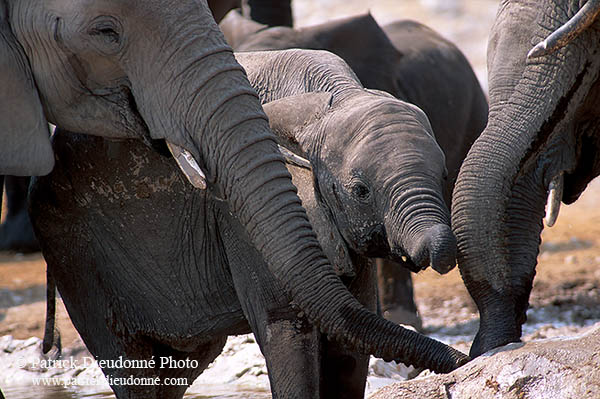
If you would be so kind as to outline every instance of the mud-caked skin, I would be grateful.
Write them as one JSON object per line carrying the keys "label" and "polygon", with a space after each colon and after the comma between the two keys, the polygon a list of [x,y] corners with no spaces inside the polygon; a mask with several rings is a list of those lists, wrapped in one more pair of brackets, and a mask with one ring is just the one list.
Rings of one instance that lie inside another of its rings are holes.
{"label": "mud-caked skin", "polygon": [[[598,106],[600,95],[600,40],[598,14],[600,10],[597,1],[537,1],[521,0],[517,1],[502,1],[489,37],[488,62],[490,105],[489,124],[473,146],[461,169],[453,197],[453,226],[459,242],[459,264],[462,277],[480,312],[480,327],[470,352],[475,356],[502,345],[520,340],[536,266],[547,196],[552,181],[564,181],[564,190],[558,200],[568,204],[574,202],[592,179],[600,174],[600,114]],[[580,26],[577,30],[557,40],[549,38],[546,52],[531,51],[534,45],[555,32],[569,31],[569,27]],[[558,29],[577,15],[592,17],[585,23],[569,24],[566,29]]]}

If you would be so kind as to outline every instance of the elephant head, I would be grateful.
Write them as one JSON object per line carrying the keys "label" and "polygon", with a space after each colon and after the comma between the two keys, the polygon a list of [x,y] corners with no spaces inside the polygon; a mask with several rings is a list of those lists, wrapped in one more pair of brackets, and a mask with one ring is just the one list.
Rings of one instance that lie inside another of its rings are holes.
{"label": "elephant head", "polygon": [[490,36],[488,50],[488,65],[490,88],[490,112],[488,126],[471,149],[461,169],[453,198],[453,227],[458,239],[459,268],[466,285],[480,311],[480,327],[471,349],[471,355],[478,355],[497,346],[520,340],[535,271],[546,198],[549,191],[555,199],[549,206],[549,225],[555,220],[557,202],[571,203],[577,199],[590,180],[600,173],[600,113],[597,106],[600,93],[600,34],[597,16],[600,12],[600,1],[516,1],[502,1]]}
{"label": "elephant head", "polygon": [[357,350],[390,359],[394,358],[448,372],[467,360],[464,356],[442,344],[394,326],[362,307],[341,282],[324,256],[298,197],[258,98],[215,22],[205,0],[168,1],[118,0],[3,0],[0,4],[1,102],[2,144],[0,156],[0,174],[44,174],[52,170],[53,158],[48,140],[47,121],[67,130],[113,138],[137,138],[164,148],[163,140],[167,142],[183,171],[196,186],[205,186],[228,203],[231,211],[245,228],[252,243],[263,255],[270,269],[310,319],[331,337],[350,344]]}
{"label": "elephant head", "polygon": [[455,238],[450,228],[449,213],[443,198],[442,189],[446,173],[444,155],[436,141],[426,115],[417,107],[394,98],[383,92],[359,90],[356,94],[334,102],[330,93],[317,92],[288,97],[265,104],[271,125],[284,144],[299,151],[299,155],[307,157],[313,168],[317,196],[323,208],[328,210],[344,241],[352,252],[365,257],[384,257],[400,262],[415,272],[431,266],[440,273],[445,273],[455,266]]}

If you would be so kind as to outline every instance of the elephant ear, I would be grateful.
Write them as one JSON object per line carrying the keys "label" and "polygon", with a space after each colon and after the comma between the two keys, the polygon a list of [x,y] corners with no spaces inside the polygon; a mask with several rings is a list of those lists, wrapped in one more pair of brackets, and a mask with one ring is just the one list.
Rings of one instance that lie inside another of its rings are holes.
{"label": "elephant ear", "polygon": [[49,129],[32,75],[28,61],[20,45],[13,34],[8,24],[4,2],[0,2],[0,174],[7,175],[44,175],[49,173],[54,165],[54,158],[49,138]]}
{"label": "elephant ear", "polygon": [[[310,128],[312,124],[322,118],[331,107],[332,94],[324,92],[312,92],[283,98],[263,105],[264,110],[269,119],[271,129],[276,135],[296,187],[300,198],[324,252],[339,276],[353,277],[355,273],[354,265],[349,252],[328,207],[315,192],[317,182],[309,161],[304,159],[307,155],[300,145],[298,138]],[[298,158],[303,159],[304,163],[298,162]]]}
{"label": "elephant ear", "polygon": [[280,146],[284,147],[301,157],[306,157],[305,152],[301,147],[299,143],[299,137],[304,133],[306,128],[310,125],[323,117],[331,107],[332,94],[325,92],[312,92],[283,98],[263,105],[264,110],[268,117],[271,129],[276,135]]}
{"label": "elephant ear", "polygon": [[306,210],[308,217],[325,254],[333,266],[335,271],[338,276],[354,277],[356,273],[354,265],[348,249],[326,204],[321,201],[315,192],[315,181],[312,171],[295,165],[288,165],[288,169],[292,175],[293,183],[298,188],[298,194],[302,201],[302,205]]}

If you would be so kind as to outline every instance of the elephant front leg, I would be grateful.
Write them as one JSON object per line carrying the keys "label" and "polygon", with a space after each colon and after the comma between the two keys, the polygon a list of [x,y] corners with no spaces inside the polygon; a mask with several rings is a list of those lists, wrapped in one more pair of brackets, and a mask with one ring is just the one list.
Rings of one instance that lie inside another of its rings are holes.
{"label": "elephant front leg", "polygon": [[253,326],[258,343],[266,360],[273,398],[326,398],[320,391],[320,339],[321,335],[316,328],[302,318],[285,317],[271,320],[261,326]]}
{"label": "elephant front leg", "polygon": [[221,235],[227,254],[236,292],[243,310],[266,361],[273,398],[298,398],[313,399],[323,397],[320,392],[320,351],[321,335],[317,328],[311,324],[290,305],[290,299],[279,282],[267,268],[261,256],[247,241],[237,238],[246,234],[240,229],[230,230],[231,224],[224,220],[221,224]]}

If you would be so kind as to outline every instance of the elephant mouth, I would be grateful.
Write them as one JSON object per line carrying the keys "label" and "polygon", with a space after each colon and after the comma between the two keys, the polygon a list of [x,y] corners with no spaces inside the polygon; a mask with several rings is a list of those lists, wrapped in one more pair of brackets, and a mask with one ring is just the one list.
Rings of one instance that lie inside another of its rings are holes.
{"label": "elephant mouth", "polygon": [[384,258],[395,262],[413,272],[417,273],[426,268],[419,267],[406,253],[403,248],[390,248],[388,238],[385,227],[381,225],[376,225],[368,234],[368,238],[356,246],[361,249],[360,252],[365,256],[371,258]]}
{"label": "elephant mouth", "polygon": [[402,250],[397,254],[395,250],[389,257],[389,259],[397,263],[401,266],[406,268],[412,272],[417,273],[421,271],[426,269],[429,265],[424,266],[426,267],[420,267],[407,255],[405,255]]}

